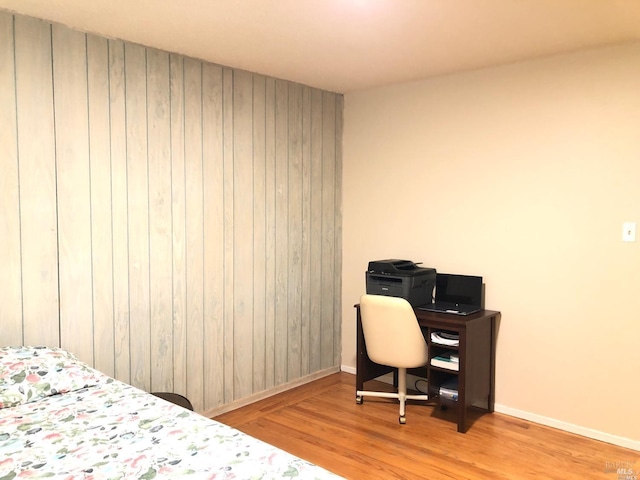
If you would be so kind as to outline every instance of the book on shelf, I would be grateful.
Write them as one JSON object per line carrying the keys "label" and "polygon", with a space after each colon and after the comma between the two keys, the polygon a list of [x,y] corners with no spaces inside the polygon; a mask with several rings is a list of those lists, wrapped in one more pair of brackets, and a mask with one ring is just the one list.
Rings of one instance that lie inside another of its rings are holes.
{"label": "book on shelf", "polygon": [[446,361],[452,362],[459,363],[459,355],[457,351],[453,350],[449,350],[442,353],[440,353],[433,357],[433,358],[437,358]]}
{"label": "book on shelf", "polygon": [[455,371],[459,371],[459,364],[454,362],[447,361],[443,361],[435,357],[431,359],[431,366],[437,367],[449,370]]}
{"label": "book on shelf", "polygon": [[435,356],[431,358],[430,362],[432,366],[458,371],[459,369],[459,359],[458,352],[452,351],[448,351],[441,354]]}
{"label": "book on shelf", "polygon": [[436,331],[431,333],[431,342],[435,344],[445,345],[452,346],[459,346],[459,336],[457,333],[453,333],[440,331]]}

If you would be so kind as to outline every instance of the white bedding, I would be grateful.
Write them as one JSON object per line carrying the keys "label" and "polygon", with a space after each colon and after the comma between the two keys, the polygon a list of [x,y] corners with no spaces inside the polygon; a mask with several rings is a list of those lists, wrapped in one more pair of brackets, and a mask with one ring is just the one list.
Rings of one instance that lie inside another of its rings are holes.
{"label": "white bedding", "polygon": [[[0,480],[20,478],[109,479],[135,478],[146,479],[161,478],[262,479],[299,478],[306,479],[335,479],[340,478],[326,470],[232,428],[170,403],[95,371],[63,351],[56,349],[38,349],[34,366],[34,349],[0,349]],[[42,359],[48,355],[55,357],[48,363]],[[19,361],[15,355],[25,357],[24,363]]]}

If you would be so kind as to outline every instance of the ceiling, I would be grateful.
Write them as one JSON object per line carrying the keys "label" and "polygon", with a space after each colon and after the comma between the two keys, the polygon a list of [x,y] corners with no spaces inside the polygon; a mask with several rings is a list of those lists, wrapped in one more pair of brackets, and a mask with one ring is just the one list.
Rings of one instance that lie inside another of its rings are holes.
{"label": "ceiling", "polygon": [[521,61],[534,58],[632,41],[640,41],[640,0],[90,0],[0,0],[0,8],[64,24],[77,29],[137,43],[336,92],[344,93],[439,75]]}

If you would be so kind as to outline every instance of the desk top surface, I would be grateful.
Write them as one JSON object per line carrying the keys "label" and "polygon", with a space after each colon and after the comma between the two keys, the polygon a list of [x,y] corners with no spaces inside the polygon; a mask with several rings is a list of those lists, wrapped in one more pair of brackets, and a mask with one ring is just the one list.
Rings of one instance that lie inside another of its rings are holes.
{"label": "desk top surface", "polygon": [[439,322],[462,325],[466,324],[470,322],[485,319],[491,317],[497,317],[501,313],[497,311],[487,310],[481,310],[475,313],[468,315],[460,315],[445,313],[439,313],[420,310],[417,308],[414,309],[418,321],[432,321]]}
{"label": "desk top surface", "polygon": [[[459,315],[447,313],[439,313],[421,310],[415,306],[414,311],[418,320],[419,321],[448,323],[452,325],[464,325],[470,322],[485,319],[489,317],[496,317],[500,315],[500,311],[486,310],[481,310],[475,313],[468,315]],[[355,304],[354,307],[359,311],[360,304]]]}

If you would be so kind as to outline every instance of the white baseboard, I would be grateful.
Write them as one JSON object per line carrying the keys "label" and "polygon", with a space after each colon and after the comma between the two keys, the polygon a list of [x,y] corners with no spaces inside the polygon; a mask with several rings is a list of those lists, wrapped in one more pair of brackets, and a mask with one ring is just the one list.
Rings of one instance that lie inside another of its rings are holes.
{"label": "white baseboard", "polygon": [[499,404],[495,404],[495,411],[504,414],[554,428],[608,443],[638,451],[640,451],[640,441],[614,435],[562,421],[525,411],[520,410]]}
{"label": "white baseboard", "polygon": [[339,371],[339,367],[332,367],[297,379],[286,383],[252,395],[208,410],[204,412],[197,412],[206,417],[211,418],[250,404],[296,387],[335,373]]}
{"label": "white baseboard", "polygon": [[355,367],[343,366],[345,365],[341,366],[341,371],[355,375],[356,375],[356,369]]}
{"label": "white baseboard", "polygon": [[[562,421],[525,411],[520,410],[499,404],[495,404],[494,408],[496,412],[536,423],[579,435],[637,451],[640,451],[640,441],[614,435]],[[341,366],[341,371],[349,373],[356,374],[356,368],[345,366]],[[391,384],[391,375],[387,376],[383,376],[378,379]]]}

